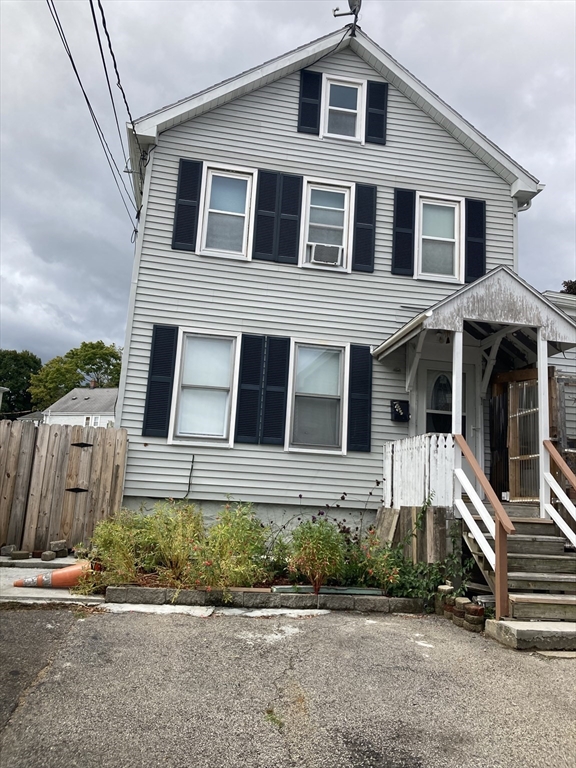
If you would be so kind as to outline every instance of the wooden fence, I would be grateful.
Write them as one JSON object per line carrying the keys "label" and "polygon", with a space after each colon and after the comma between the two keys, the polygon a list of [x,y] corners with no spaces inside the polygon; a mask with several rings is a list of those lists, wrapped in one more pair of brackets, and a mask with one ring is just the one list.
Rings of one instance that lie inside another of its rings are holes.
{"label": "wooden fence", "polygon": [[95,524],[120,508],[122,500],[127,447],[127,434],[125,429],[102,428],[62,425],[35,425],[30,422],[0,421],[0,543],[13,544],[29,551],[46,549],[50,541],[66,539],[69,547],[89,540]]}

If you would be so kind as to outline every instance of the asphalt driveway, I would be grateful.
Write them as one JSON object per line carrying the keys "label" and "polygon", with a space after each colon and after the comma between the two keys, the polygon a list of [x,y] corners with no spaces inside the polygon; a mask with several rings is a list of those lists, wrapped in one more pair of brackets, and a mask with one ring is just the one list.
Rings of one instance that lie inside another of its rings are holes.
{"label": "asphalt driveway", "polygon": [[[1,611],[0,620],[3,647],[2,698],[16,697],[4,711],[13,711],[2,735],[1,768],[156,768],[436,768],[575,768],[576,660],[549,658],[511,651],[477,635],[471,635],[436,617],[336,613],[310,618],[251,618],[227,614],[201,618],[180,615],[162,616],[132,613],[83,615],[66,611]],[[4,686],[10,668],[22,670],[22,691]],[[9,654],[19,647],[18,666]]]}

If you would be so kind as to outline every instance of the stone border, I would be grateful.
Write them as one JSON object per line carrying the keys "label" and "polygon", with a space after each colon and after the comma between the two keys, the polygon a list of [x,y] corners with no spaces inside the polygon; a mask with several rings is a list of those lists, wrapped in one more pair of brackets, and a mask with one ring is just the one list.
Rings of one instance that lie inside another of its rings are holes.
{"label": "stone border", "polygon": [[256,609],[266,608],[309,609],[320,609],[388,613],[424,613],[423,600],[414,598],[391,598],[380,596],[362,596],[326,594],[315,595],[311,593],[273,593],[267,590],[231,589],[229,601],[225,602],[223,592],[216,590],[183,590],[127,586],[109,586],[106,591],[105,602],[140,604],[202,606],[221,606]]}

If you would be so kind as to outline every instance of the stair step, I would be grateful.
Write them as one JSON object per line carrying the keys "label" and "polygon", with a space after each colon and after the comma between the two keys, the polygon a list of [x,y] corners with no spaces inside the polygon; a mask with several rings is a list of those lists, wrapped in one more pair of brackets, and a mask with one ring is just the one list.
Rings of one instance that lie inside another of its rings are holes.
{"label": "stair step", "polygon": [[485,635],[492,638],[509,647],[521,650],[537,649],[544,650],[562,650],[569,651],[576,650],[576,628],[570,622],[501,620],[486,620]]}
{"label": "stair step", "polygon": [[509,590],[534,590],[555,593],[567,593],[571,595],[576,594],[576,574],[566,574],[560,573],[556,574],[537,572],[508,572],[508,582]]}
{"label": "stair step", "polygon": [[510,611],[510,617],[516,619],[560,620],[576,622],[576,595],[543,594],[513,593],[509,595]]}
{"label": "stair step", "polygon": [[576,574],[576,554],[571,554],[555,555],[539,554],[508,553],[508,570],[514,572],[521,571],[545,573],[556,575],[557,574]]}
{"label": "stair step", "polygon": [[[558,530],[552,520],[540,518],[514,518],[513,521],[517,534],[526,535],[541,535],[558,536]],[[482,518],[478,515],[473,515],[473,519],[477,522],[481,530],[485,532],[487,530]]]}
{"label": "stair step", "polygon": [[502,504],[509,517],[513,518],[517,517],[526,518],[538,518],[540,515],[540,504],[534,504],[518,502],[502,502]]}
{"label": "stair step", "polygon": [[[508,554],[514,553],[542,555],[565,555],[565,539],[560,536],[528,535],[523,534],[514,534],[509,536],[507,540]],[[494,550],[494,539],[490,534],[486,533],[486,538]]]}

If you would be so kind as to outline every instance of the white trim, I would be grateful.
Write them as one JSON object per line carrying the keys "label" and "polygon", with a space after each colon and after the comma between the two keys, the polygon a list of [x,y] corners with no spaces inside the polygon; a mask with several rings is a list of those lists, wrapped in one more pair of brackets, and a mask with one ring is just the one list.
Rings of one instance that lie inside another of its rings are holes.
{"label": "white trim", "polygon": [[[414,279],[461,284],[464,282],[465,240],[465,198],[453,196],[447,196],[434,193],[425,193],[416,191],[416,210],[414,235],[415,259]],[[445,275],[423,272],[422,267],[422,227],[423,205],[430,201],[435,204],[453,208],[455,212],[455,246],[454,253],[455,275]]]}
{"label": "white trim", "polygon": [[[285,437],[284,450],[288,452],[331,455],[347,455],[347,437],[348,415],[349,383],[350,343],[342,343],[330,341],[304,338],[290,338],[290,362],[288,382]],[[291,441],[295,372],[296,366],[296,345],[302,345],[318,347],[333,347],[343,351],[343,368],[341,402],[341,448],[332,450],[325,448],[311,448],[292,446]]]}
{"label": "white trim", "polygon": [[[179,327],[172,398],[167,444],[206,447],[232,448],[234,444],[234,428],[236,417],[237,395],[240,363],[241,343],[242,332],[235,332],[215,331],[203,328]],[[184,338],[188,335],[193,335],[207,337],[222,337],[234,340],[233,365],[230,388],[230,405],[228,417],[228,437],[210,439],[198,437],[186,438],[175,433],[182,373],[182,361]]]}
{"label": "white trim", "polygon": [[543,445],[543,441],[550,439],[549,430],[548,357],[548,344],[541,326],[537,330],[537,377],[538,399],[538,434],[539,456],[540,490],[539,496],[540,506],[540,514],[542,518],[546,517],[546,505],[550,503],[550,488],[545,479],[546,474],[550,472],[550,455]]}
{"label": "white trim", "polygon": [[[252,257],[252,248],[254,229],[254,221],[256,201],[257,169],[233,165],[225,163],[214,163],[203,161],[201,192],[198,209],[199,213],[198,230],[198,238],[199,246],[196,250],[198,255],[246,261],[250,261]],[[212,250],[205,247],[208,217],[208,190],[213,174],[225,176],[246,178],[248,184],[247,188],[245,214],[245,228],[243,238],[243,253]]]}
{"label": "white trim", "polygon": [[[321,104],[322,113],[321,118],[320,139],[339,140],[357,143],[363,145],[365,142],[365,122],[367,81],[323,73]],[[346,87],[356,87],[358,92],[357,99],[357,110],[347,110],[334,107],[333,109],[356,114],[356,136],[349,136],[341,134],[332,134],[328,132],[328,121],[330,108],[329,101],[330,86],[333,84],[341,84]]]}
{"label": "white trim", "polygon": [[[352,273],[352,258],[354,231],[355,201],[355,183],[337,181],[323,178],[303,176],[303,187],[300,234],[298,267],[333,272]],[[309,218],[309,208],[310,192],[312,187],[321,187],[336,191],[344,191],[347,196],[347,208],[344,220],[344,233],[343,238],[344,250],[342,266],[330,266],[307,262],[307,241]]]}

